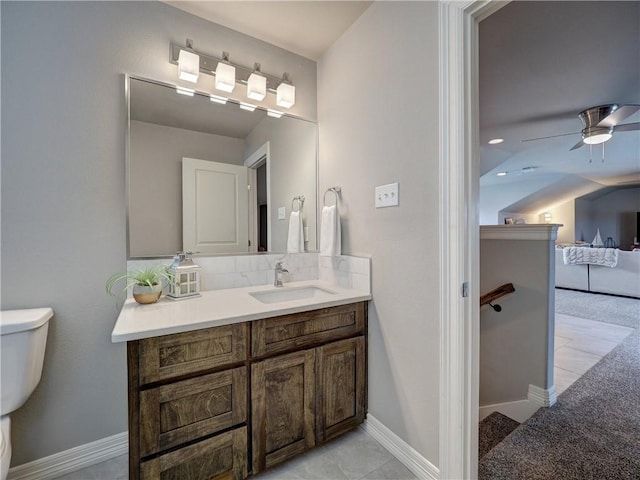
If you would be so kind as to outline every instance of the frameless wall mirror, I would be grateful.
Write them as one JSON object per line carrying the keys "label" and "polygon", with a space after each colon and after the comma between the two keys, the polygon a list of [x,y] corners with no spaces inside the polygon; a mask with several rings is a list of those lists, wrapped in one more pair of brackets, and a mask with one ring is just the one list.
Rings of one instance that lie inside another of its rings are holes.
{"label": "frameless wall mirror", "polygon": [[[300,210],[304,226],[306,251],[315,251],[317,247],[316,221],[317,177],[317,127],[315,123],[284,115],[276,118],[259,109],[249,111],[236,102],[218,103],[224,100],[201,92],[186,91],[178,92],[177,86],[127,75],[128,108],[129,114],[127,184],[128,200],[128,258],[142,258],[170,256],[181,250],[190,250],[205,255],[286,251],[289,219],[292,210]],[[304,196],[304,202],[293,200]]]}

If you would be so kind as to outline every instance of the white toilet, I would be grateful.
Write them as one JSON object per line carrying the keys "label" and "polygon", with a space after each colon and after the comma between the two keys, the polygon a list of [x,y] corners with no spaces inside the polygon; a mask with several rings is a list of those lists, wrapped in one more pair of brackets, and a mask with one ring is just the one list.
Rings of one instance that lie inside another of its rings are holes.
{"label": "white toilet", "polygon": [[9,414],[23,405],[40,381],[41,376],[48,329],[48,321],[53,315],[52,308],[38,308],[36,309],[12,310],[0,312],[0,364],[1,368],[0,377],[0,429],[1,433],[0,442],[0,454],[1,480],[5,480],[8,472],[11,456],[10,421]]}

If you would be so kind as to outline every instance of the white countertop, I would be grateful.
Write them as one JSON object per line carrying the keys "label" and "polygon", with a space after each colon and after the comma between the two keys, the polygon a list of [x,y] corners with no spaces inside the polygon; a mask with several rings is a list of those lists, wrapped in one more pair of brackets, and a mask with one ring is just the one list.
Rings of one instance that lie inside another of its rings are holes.
{"label": "white countertop", "polygon": [[[346,288],[316,280],[285,283],[284,287],[278,288],[268,285],[207,291],[199,297],[174,301],[163,296],[156,304],[140,305],[130,298],[125,302],[112,332],[112,342],[116,343],[236,323],[342,305],[371,299],[371,293]],[[330,295],[270,304],[264,304],[249,294],[253,292],[283,290],[309,286],[316,286],[334,293]]]}

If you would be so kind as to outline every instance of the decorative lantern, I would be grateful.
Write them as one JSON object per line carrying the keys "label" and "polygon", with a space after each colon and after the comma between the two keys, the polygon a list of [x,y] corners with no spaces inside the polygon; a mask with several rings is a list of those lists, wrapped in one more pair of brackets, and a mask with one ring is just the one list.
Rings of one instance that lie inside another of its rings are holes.
{"label": "decorative lantern", "polygon": [[169,287],[168,297],[175,300],[197,296],[200,296],[200,267],[194,263],[191,257],[193,252],[177,252],[171,265],[168,270],[172,277]]}

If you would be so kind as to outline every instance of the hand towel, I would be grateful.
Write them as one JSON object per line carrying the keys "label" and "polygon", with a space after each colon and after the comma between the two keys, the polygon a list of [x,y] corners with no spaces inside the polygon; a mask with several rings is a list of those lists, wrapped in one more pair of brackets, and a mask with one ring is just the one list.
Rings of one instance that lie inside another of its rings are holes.
{"label": "hand towel", "polygon": [[304,252],[304,240],[302,218],[299,211],[292,211],[290,214],[290,218],[287,243],[287,253],[300,253]]}
{"label": "hand towel", "polygon": [[320,256],[341,256],[341,241],[340,218],[339,212],[336,205],[324,206],[322,210],[320,240]]}

